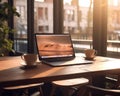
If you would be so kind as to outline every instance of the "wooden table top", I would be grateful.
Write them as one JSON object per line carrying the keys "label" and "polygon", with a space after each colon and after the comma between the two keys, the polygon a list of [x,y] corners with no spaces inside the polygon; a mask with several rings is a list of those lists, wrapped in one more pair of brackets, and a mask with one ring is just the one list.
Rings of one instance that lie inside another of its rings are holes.
{"label": "wooden table top", "polygon": [[[0,57],[0,86],[7,86],[16,85],[25,84],[41,82],[47,82],[57,80],[67,79],[81,77],[87,76],[98,75],[112,73],[119,73],[120,71],[120,60],[118,59],[109,58],[97,56],[93,62],[92,64],[78,65],[70,66],[54,67],[44,64],[40,62],[38,62],[38,65],[34,68],[30,69],[26,69],[20,68],[24,65],[20,64],[23,62],[21,58],[22,57],[17,56],[15,57]],[[81,58],[83,58],[82,56]]]}

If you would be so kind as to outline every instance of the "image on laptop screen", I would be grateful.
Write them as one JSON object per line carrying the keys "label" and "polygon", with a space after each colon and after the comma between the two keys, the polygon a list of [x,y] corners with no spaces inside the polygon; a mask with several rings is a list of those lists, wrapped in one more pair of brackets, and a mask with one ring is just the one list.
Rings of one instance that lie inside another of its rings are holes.
{"label": "image on laptop screen", "polygon": [[73,46],[71,41],[71,37],[69,35],[65,34],[56,34],[58,35],[54,34],[47,34],[49,35],[45,34],[44,35],[42,34],[43,35],[37,34],[36,35],[36,40],[37,44],[38,52],[41,58],[49,58],[62,57],[66,57],[73,56],[74,54]]}

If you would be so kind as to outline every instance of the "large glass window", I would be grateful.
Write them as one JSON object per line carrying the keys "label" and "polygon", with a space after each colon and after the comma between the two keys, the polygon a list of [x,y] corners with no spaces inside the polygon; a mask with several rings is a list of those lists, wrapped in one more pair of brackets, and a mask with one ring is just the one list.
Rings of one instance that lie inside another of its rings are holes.
{"label": "large glass window", "polygon": [[120,0],[108,0],[108,22],[107,27],[108,25],[107,38],[107,45],[108,43],[107,50],[107,55],[110,56],[114,57],[120,55],[118,54],[120,51]]}
{"label": "large glass window", "polygon": [[92,48],[92,41],[93,25],[93,0],[64,0],[64,33],[69,33],[71,34],[74,45],[75,50],[80,52],[80,51],[84,51],[83,50],[88,48]]}
{"label": "large glass window", "polygon": [[[32,1],[22,0],[15,0],[14,3],[14,4],[16,7],[18,12],[20,13],[20,17],[16,17],[15,19],[14,26],[16,30],[14,37],[14,49],[19,52],[28,52],[29,47],[28,49],[27,47],[28,45],[28,41],[26,40],[30,40],[28,38],[29,35],[27,34],[31,34],[33,33],[28,32],[28,28],[26,27],[28,27],[27,23],[29,18],[28,19],[26,18],[30,16],[27,16],[28,11],[27,8],[27,3]],[[34,0],[34,23],[33,30],[34,28],[34,33],[53,33],[53,0]],[[32,16],[32,11],[31,14]]]}
{"label": "large glass window", "polygon": [[27,52],[27,0],[15,0],[14,3],[16,7],[17,11],[18,13],[19,11],[20,17],[15,17],[14,28],[15,26],[15,31],[16,31],[14,35],[14,49],[19,52]]}
{"label": "large glass window", "polygon": [[53,0],[35,0],[34,2],[35,6],[34,11],[35,15],[34,13],[34,32],[37,33],[53,33]]}
{"label": "large glass window", "polygon": [[[53,13],[53,5],[53,0],[34,0],[34,26],[32,25],[34,28],[34,33],[49,33],[53,33],[53,31],[59,31],[62,27],[60,20],[64,19],[63,20],[63,33],[70,33],[71,35],[74,46],[76,52],[82,52],[86,49],[95,47],[94,48],[98,49],[98,52],[102,54],[99,55],[105,54],[106,56],[105,50],[106,52],[106,44],[105,46],[106,40],[106,29],[107,31],[107,56],[113,56],[111,57],[119,56],[120,48],[120,0],[71,0],[63,0],[63,9],[58,7],[62,7],[60,6],[54,6],[55,8],[57,7],[58,11],[54,10],[55,13]],[[29,37],[27,31],[29,28],[27,30],[27,19],[31,20],[32,19],[28,18],[27,13],[33,14],[28,11],[27,10],[27,2],[31,2],[33,1],[25,0],[15,0],[14,2],[18,12],[19,12],[21,16],[19,17],[15,17],[15,21],[14,25],[16,29],[16,32],[14,38],[14,47],[16,51],[28,52],[27,51],[27,44],[29,40],[28,37]],[[57,29],[55,29],[56,27],[53,28],[53,20],[56,22],[59,21],[59,22],[57,26]],[[106,9],[106,5],[104,6],[104,2],[107,2],[108,8],[107,13],[104,9],[105,6]],[[56,12],[63,12],[63,18],[62,18],[61,14]],[[54,2],[55,3],[59,5],[59,2]],[[94,42],[93,42],[93,38],[96,41]],[[55,17],[53,18],[53,14],[54,14]],[[94,20],[94,25],[93,22],[93,18]],[[93,13],[93,9],[94,7],[94,11]],[[102,48],[103,46],[104,44],[104,48]],[[96,48],[96,46],[98,47],[100,48]],[[105,14],[107,14],[107,17],[106,16]],[[106,19],[106,17],[107,18],[107,22]],[[29,33],[32,34],[34,34],[33,33]],[[94,28],[94,33],[93,31]],[[94,43],[94,47],[93,44],[93,43]]]}

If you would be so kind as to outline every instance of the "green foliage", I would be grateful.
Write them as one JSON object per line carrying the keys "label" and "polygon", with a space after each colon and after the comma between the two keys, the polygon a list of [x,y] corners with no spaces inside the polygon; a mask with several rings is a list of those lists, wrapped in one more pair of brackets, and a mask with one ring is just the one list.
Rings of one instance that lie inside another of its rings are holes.
{"label": "green foliage", "polygon": [[[7,2],[3,2],[3,4],[1,0],[0,2],[0,21],[5,21],[8,20],[9,17],[13,15],[16,16],[20,17],[18,16],[20,16],[18,12],[17,12],[15,7],[10,6]],[[2,23],[3,22],[1,22],[1,23]]]}
{"label": "green foliage", "polygon": [[18,16],[19,17],[20,16],[18,12],[17,12],[15,7],[11,6],[6,2],[2,2],[2,0],[0,0],[0,56],[3,56],[10,51],[12,51],[12,49],[13,41],[9,39],[9,34],[14,32],[14,29],[12,29],[8,26],[7,22],[10,17],[13,16]]}

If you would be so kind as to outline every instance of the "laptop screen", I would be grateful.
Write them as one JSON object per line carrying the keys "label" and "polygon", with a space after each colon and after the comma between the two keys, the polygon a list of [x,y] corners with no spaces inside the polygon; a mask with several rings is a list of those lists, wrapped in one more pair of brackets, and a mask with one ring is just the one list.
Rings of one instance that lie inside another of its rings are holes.
{"label": "laptop screen", "polygon": [[61,58],[70,57],[74,57],[75,53],[74,55],[74,51],[70,35],[68,34],[36,34],[36,41],[38,52],[39,55],[41,59],[48,58]]}

